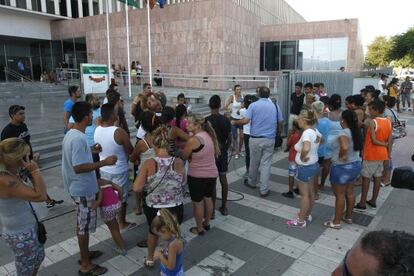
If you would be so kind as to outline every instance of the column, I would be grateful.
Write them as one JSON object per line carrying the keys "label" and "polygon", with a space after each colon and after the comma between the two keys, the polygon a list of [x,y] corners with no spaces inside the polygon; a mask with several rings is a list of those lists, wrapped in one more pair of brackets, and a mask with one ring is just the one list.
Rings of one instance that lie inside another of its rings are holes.
{"label": "column", "polygon": [[54,0],[54,7],[55,13],[56,15],[60,15],[60,9],[59,0]]}
{"label": "column", "polygon": [[99,8],[99,13],[100,15],[103,14],[103,9],[104,11],[103,6],[103,0],[99,0],[98,4]]}
{"label": "column", "polygon": [[94,11],[93,0],[88,0],[88,4],[89,16],[93,16],[94,15]]}
{"label": "column", "polygon": [[106,0],[107,2],[109,13],[112,13],[113,12],[112,5],[112,0]]}
{"label": "column", "polygon": [[120,1],[116,1],[116,11],[119,12],[121,11],[121,2]]}
{"label": "column", "polygon": [[32,10],[32,4],[31,0],[26,0],[26,7],[28,10]]}
{"label": "column", "polygon": [[10,6],[15,7],[16,7],[16,0],[10,0]]}
{"label": "column", "polygon": [[47,13],[46,0],[41,0],[41,10],[43,13]]}
{"label": "column", "polygon": [[[71,0],[67,0],[66,1],[67,17],[73,18],[72,17],[72,13],[71,4]],[[61,0],[61,1],[65,1],[65,0]]]}
{"label": "column", "polygon": [[79,18],[82,18],[83,16],[83,1],[81,0],[77,0],[78,4],[78,12]]}

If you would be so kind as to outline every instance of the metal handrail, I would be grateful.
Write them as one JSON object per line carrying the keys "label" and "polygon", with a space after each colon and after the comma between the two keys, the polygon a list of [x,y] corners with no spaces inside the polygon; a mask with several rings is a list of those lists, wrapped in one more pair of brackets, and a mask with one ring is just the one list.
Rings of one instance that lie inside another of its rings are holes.
{"label": "metal handrail", "polygon": [[15,78],[23,83],[24,81],[32,83],[34,82],[33,80],[23,75],[18,72],[7,67],[6,68],[5,66],[4,71],[7,75]]}

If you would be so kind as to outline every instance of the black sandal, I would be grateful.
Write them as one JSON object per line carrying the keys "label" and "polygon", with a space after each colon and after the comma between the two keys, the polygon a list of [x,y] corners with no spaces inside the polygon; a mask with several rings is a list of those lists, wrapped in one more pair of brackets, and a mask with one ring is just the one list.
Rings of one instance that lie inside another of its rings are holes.
{"label": "black sandal", "polygon": [[201,236],[205,234],[204,230],[200,231],[199,232],[197,227],[191,227],[189,230],[190,232],[196,235],[197,235]]}
{"label": "black sandal", "polygon": [[203,223],[203,226],[204,230],[209,231],[211,228],[210,224],[208,225],[204,225]]}
{"label": "black sandal", "polygon": [[81,276],[96,276],[104,274],[108,271],[108,269],[104,267],[102,267],[98,265],[94,265],[90,270],[86,272],[82,272],[81,270],[78,271],[78,275]]}
{"label": "black sandal", "polygon": [[[94,251],[89,251],[89,260],[93,260],[101,256],[102,254],[103,256],[103,252],[98,250]],[[81,264],[81,262],[82,261],[78,260],[78,264]]]}
{"label": "black sandal", "polygon": [[137,243],[137,247],[143,248],[147,248],[148,246],[148,242],[147,240],[143,240]]}

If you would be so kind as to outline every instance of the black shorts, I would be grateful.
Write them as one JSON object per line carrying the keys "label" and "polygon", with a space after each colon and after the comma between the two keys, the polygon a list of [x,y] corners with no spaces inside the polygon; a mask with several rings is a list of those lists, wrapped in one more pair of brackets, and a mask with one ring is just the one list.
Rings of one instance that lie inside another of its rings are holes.
{"label": "black shorts", "polygon": [[[157,216],[158,208],[154,208],[147,206],[144,202],[143,207],[143,211],[146,217],[149,228],[150,233],[155,235],[151,230],[151,224],[154,218]],[[177,220],[180,225],[183,221],[183,217],[184,209],[183,204],[174,207],[166,208],[169,211],[174,215],[176,216]]]}
{"label": "black shorts", "polygon": [[208,197],[206,198],[212,197],[213,192],[216,185],[216,178],[203,178],[193,177],[189,175],[187,177],[187,181],[189,189],[191,200],[194,202],[200,202],[204,199],[202,198]]}
{"label": "black shorts", "polygon": [[218,170],[219,174],[226,174],[228,170],[228,153],[226,149],[221,149],[221,153],[220,155],[216,160],[216,166]]}
{"label": "black shorts", "polygon": [[319,157],[318,160],[318,164],[322,166],[323,163],[325,159],[324,157]]}

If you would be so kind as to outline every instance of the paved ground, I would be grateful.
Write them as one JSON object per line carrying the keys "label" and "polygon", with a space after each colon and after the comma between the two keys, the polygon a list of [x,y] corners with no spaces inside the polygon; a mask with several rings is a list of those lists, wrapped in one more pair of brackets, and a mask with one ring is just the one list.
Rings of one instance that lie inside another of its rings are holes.
{"label": "paved ground", "polygon": [[[398,190],[388,187],[381,190],[377,211],[370,209],[364,214],[355,213],[354,217],[355,225],[346,225],[340,230],[325,229],[321,224],[333,215],[334,198],[328,186],[317,202],[313,211],[314,221],[305,229],[293,229],[286,227],[285,220],[293,218],[298,211],[299,199],[286,199],[280,195],[287,189],[287,155],[279,151],[274,154],[271,179],[271,195],[265,199],[260,198],[257,191],[245,187],[242,183],[242,177],[245,171],[244,160],[231,160],[228,177],[231,189],[235,192],[230,192],[229,216],[223,217],[217,211],[212,230],[202,237],[196,237],[187,231],[194,223],[190,202],[187,198],[185,209],[185,221],[181,229],[188,243],[185,249],[184,266],[187,275],[328,275],[343,258],[344,254],[360,237],[364,232],[375,229],[403,230],[414,233],[414,192]],[[48,241],[46,245],[46,256],[40,275],[75,275],[78,269],[77,262],[79,257],[77,243],[75,236],[75,215],[72,204],[66,192],[62,190],[60,166],[43,171],[49,191],[53,196],[65,199],[65,204],[47,211],[42,204],[36,205],[45,221],[48,232]],[[106,253],[96,261],[110,269],[108,275],[160,275],[157,268],[149,270],[141,266],[145,251],[135,246],[136,242],[145,237],[147,229],[144,217],[131,213],[134,205],[131,198],[128,219],[138,223],[139,227],[124,234],[124,238],[128,246],[128,253],[125,257],[117,255],[113,249],[114,244],[106,227],[100,220],[98,230],[91,238],[92,249],[99,249]],[[414,138],[412,134],[396,143],[393,156],[395,166],[411,165],[412,146]],[[53,101],[46,105],[49,109],[45,114],[40,107],[36,106],[39,118],[38,127],[59,126],[61,101]],[[12,254],[2,241],[0,244],[0,275],[15,275]],[[402,115],[409,119],[409,134],[414,132],[414,119],[407,113]],[[2,126],[5,115],[3,107],[0,117]],[[2,102],[2,107],[9,103]],[[356,193],[360,192],[357,186]]]}

